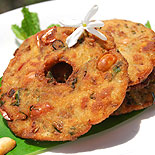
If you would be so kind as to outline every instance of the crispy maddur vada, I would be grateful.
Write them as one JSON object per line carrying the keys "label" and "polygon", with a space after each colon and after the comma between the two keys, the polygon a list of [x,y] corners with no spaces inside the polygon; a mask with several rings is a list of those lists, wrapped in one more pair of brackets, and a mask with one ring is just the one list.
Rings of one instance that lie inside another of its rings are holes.
{"label": "crispy maddur vada", "polygon": [[154,104],[155,104],[155,69],[154,69],[147,79],[143,82],[134,86],[129,87],[129,92],[128,90],[125,99],[121,105],[113,114],[114,115],[118,115],[128,113],[136,110],[140,110],[148,107]]}
{"label": "crispy maddur vada", "polygon": [[74,28],[51,27],[53,28],[42,31],[24,41],[20,48],[14,53],[14,57],[10,62],[3,76],[2,85],[0,95],[0,107],[2,115],[6,119],[11,130],[19,137],[37,140],[58,141],[73,140],[82,135],[90,130],[91,126],[104,120],[120,106],[125,96],[128,83],[127,62],[120,53],[116,51],[112,37],[105,32],[105,34],[108,39],[107,41],[99,41],[97,38],[86,32],[82,35],[78,42],[74,47],[68,48],[65,42],[66,38],[74,31]]}
{"label": "crispy maddur vada", "polygon": [[152,30],[145,27],[144,25],[126,20],[112,19],[114,20],[108,20],[104,21],[104,28],[103,26],[101,30],[105,30],[111,33],[114,38],[117,48],[127,61],[129,65],[128,70],[130,80],[129,83],[130,86],[133,85],[140,83],[147,78],[150,73],[152,72],[153,68],[155,65],[155,34]]}

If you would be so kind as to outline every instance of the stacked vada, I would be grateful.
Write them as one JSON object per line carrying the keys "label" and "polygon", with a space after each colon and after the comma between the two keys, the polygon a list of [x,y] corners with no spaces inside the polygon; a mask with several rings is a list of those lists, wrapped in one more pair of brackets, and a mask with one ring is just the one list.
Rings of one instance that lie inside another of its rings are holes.
{"label": "stacked vada", "polygon": [[150,29],[139,23],[132,22],[127,20],[113,19],[114,20],[110,20],[104,21],[105,25],[102,29],[107,31],[111,33],[111,34],[114,38],[116,45],[117,50],[122,54],[127,61],[129,65],[128,67],[129,81],[129,86],[127,92],[126,97],[123,103],[120,107],[113,115],[117,115],[127,113],[135,110],[139,110],[150,106],[154,104],[155,84],[155,68],[154,70],[155,62],[155,33]]}
{"label": "stacked vada", "polygon": [[57,27],[53,27],[40,32],[25,40],[21,46],[14,52],[14,57],[10,62],[3,76],[2,85],[0,95],[1,102],[0,109],[3,116],[7,121],[9,127],[15,135],[20,137],[25,138],[43,141],[60,141],[73,140],[82,135],[90,130],[91,126],[101,122],[107,118],[120,107],[125,97],[129,79],[128,76],[128,63],[116,48],[113,38],[109,32],[103,30],[104,35],[107,37],[107,41],[100,40],[100,39],[87,32],[84,32],[79,39],[76,45],[70,48],[66,44],[66,39],[76,28]]}
{"label": "stacked vada", "polygon": [[154,68],[155,62],[155,33],[151,30],[146,28],[141,24],[123,20],[110,20],[104,21],[105,26],[97,30],[104,34],[108,40],[102,40],[86,31],[83,33],[74,46],[68,47],[65,40],[75,31],[75,28],[63,27],[53,27],[40,32],[25,40],[21,46],[14,52],[14,57],[10,62],[3,76],[2,85],[0,95],[0,111],[7,122],[9,127],[15,135],[24,138],[43,141],[60,141],[73,140],[89,131],[93,125],[97,124],[103,121],[111,115],[118,115],[145,108],[151,105],[154,100],[153,96],[155,92],[155,82],[154,78],[155,72]]}

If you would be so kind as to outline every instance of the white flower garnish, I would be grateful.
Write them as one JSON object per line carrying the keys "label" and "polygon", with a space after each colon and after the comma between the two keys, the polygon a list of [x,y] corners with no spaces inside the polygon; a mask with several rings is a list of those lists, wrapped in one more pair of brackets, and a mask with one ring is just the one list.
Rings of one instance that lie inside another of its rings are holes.
{"label": "white flower garnish", "polygon": [[78,27],[71,35],[67,37],[66,42],[69,48],[70,47],[71,47],[76,44],[79,38],[84,31],[85,30],[86,30],[99,38],[103,40],[107,40],[106,36],[100,32],[95,29],[97,27],[103,27],[104,25],[105,24],[101,21],[91,21],[90,19],[95,15],[98,10],[98,6],[96,5],[94,5],[86,15],[84,19],[80,22],[76,24],[68,24],[70,25],[64,24],[65,23],[61,22],[60,21],[61,25],[68,27]]}

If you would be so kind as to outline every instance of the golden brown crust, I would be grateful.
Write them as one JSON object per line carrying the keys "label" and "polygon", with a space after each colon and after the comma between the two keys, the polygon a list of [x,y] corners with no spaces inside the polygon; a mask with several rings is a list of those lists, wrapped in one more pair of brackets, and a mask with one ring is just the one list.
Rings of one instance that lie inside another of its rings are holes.
{"label": "golden brown crust", "polygon": [[140,110],[148,107],[154,104],[155,100],[155,69],[154,69],[147,79],[143,82],[137,85],[129,87],[129,91],[127,93],[124,101],[120,107],[115,111],[113,115],[119,115],[131,112],[135,110]]}
{"label": "golden brown crust", "polygon": [[[27,39],[15,53],[15,57],[10,61],[9,65],[4,74],[1,90],[1,100],[4,104],[1,104],[1,110],[6,112],[7,116],[11,121],[8,121],[8,125],[15,134],[20,137],[38,140],[59,141],[72,140],[87,132],[93,124],[97,124],[105,119],[118,108],[124,99],[128,83],[127,63],[121,55],[120,53],[116,52],[114,43],[112,43],[112,39],[104,43],[100,44],[98,39],[88,33],[85,33],[74,47],[68,48],[65,42],[67,36],[73,32],[74,28],[58,28],[54,27],[47,30],[42,31],[35,35]],[[114,56],[116,60],[111,62],[107,70],[102,71],[101,62],[99,70],[97,67],[100,60],[107,61],[109,58],[104,59],[106,54],[112,55],[110,58]],[[100,47],[105,45],[108,49]]]}
{"label": "golden brown crust", "polygon": [[110,20],[104,21],[104,28],[103,26],[101,30],[105,30],[111,32],[111,33],[114,38],[117,48],[125,58],[129,64],[129,66],[128,71],[130,80],[129,85],[134,85],[139,83],[146,79],[147,77],[152,71],[155,64],[155,34],[152,30],[147,28],[143,25],[139,23],[135,23],[130,21],[125,20],[113,19],[114,20]]}

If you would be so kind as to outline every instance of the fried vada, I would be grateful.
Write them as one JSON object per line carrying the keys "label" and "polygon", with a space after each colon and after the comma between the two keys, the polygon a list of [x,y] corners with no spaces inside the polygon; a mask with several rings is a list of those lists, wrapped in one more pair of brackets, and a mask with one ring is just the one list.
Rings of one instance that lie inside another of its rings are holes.
{"label": "fried vada", "polygon": [[154,69],[147,79],[141,83],[137,85],[129,87],[125,99],[121,105],[113,114],[114,115],[119,115],[131,112],[136,110],[140,110],[146,108],[155,104],[155,69]]}
{"label": "fried vada", "polygon": [[68,48],[65,42],[66,38],[76,29],[74,28],[53,27],[40,32],[25,40],[21,46],[15,51],[14,55],[3,75],[2,84],[0,95],[0,110],[3,116],[7,121],[9,127],[15,135],[20,137],[25,138],[43,141],[60,141],[73,140],[89,131],[91,126],[101,122],[111,115],[121,104],[123,102],[128,84],[128,75],[127,71],[128,65],[124,58],[115,48],[115,44],[112,37],[106,32],[107,41],[97,41],[97,38],[86,32],[79,38],[78,42],[75,46]]}
{"label": "fried vada", "polygon": [[105,26],[100,29],[102,30],[100,31],[105,30],[111,33],[114,38],[117,48],[127,61],[129,65],[128,70],[130,80],[129,82],[129,86],[135,85],[145,80],[152,71],[154,66],[155,66],[155,33],[150,29],[141,24],[126,20],[112,19],[114,20],[108,20],[104,21]]}

